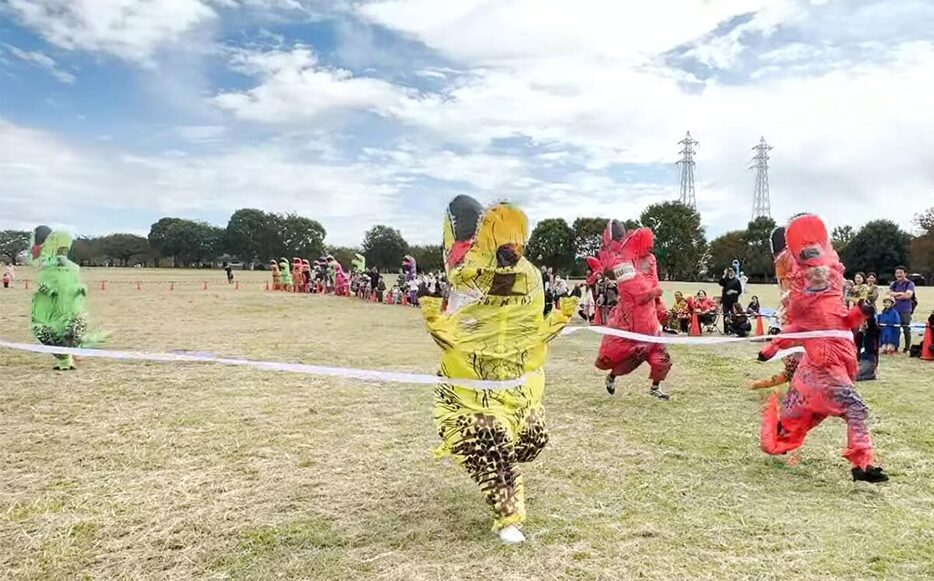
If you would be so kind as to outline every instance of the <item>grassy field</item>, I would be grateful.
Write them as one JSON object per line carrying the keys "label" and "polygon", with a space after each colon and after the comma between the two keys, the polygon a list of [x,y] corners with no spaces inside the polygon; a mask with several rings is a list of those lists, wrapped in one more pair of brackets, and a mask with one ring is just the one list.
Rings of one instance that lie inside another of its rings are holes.
{"label": "grassy field", "polygon": [[[503,548],[489,531],[490,518],[479,492],[461,469],[432,459],[437,437],[431,422],[432,389],[422,386],[368,384],[210,365],[83,360],[75,373],[53,374],[52,357],[0,350],[0,577],[34,579],[76,578],[549,579],[806,579],[851,578],[932,579],[934,565],[934,364],[900,356],[883,358],[880,380],[859,385],[871,409],[877,453],[893,480],[882,486],[851,483],[843,452],[844,422],[832,419],[813,432],[796,465],[761,454],[758,445],[759,413],[765,394],[744,389],[746,382],[778,372],[778,365],[755,362],[756,347],[672,348],[675,366],[666,385],[674,400],[665,404],[648,397],[647,369],[621,380],[616,396],[608,397],[593,363],[599,337],[581,333],[556,340],[548,367],[547,410],[552,442],[537,462],[526,468],[529,543]],[[263,292],[266,273],[237,273],[242,288],[227,287],[220,271],[87,270],[92,318],[111,334],[107,348],[162,351],[183,350],[273,360],[433,373],[439,355],[414,309],[361,303],[354,300]],[[29,342],[29,291],[1,289],[0,338]],[[919,314],[934,309],[934,291],[921,288]],[[766,306],[775,306],[774,288],[754,288]],[[693,292],[699,285],[666,285],[667,298],[676,287]]]}

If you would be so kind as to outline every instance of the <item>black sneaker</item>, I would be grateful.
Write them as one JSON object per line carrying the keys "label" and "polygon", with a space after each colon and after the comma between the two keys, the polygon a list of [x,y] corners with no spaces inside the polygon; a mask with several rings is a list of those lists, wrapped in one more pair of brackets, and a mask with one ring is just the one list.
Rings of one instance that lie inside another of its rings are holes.
{"label": "black sneaker", "polygon": [[605,381],[605,385],[607,392],[611,395],[615,394],[615,377],[611,374],[607,374]]}
{"label": "black sneaker", "polygon": [[856,467],[851,470],[853,481],[863,481],[873,483],[885,482],[889,480],[888,476],[881,467],[868,466],[866,470]]}
{"label": "black sneaker", "polygon": [[661,400],[666,401],[670,399],[670,395],[661,390],[659,386],[653,386],[650,391],[650,395],[656,398]]}

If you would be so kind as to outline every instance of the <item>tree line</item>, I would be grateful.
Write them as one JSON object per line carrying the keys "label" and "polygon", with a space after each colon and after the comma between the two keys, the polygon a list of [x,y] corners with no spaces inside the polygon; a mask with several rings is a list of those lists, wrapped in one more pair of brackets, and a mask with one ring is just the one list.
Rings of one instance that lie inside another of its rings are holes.
{"label": "tree line", "polygon": [[[384,271],[398,269],[405,255],[412,255],[423,270],[442,270],[443,264],[441,245],[410,245],[398,230],[386,225],[375,225],[366,232],[359,248],[327,246],[325,229],[318,221],[294,214],[282,214],[247,208],[234,211],[225,228],[183,218],[165,217],[153,224],[147,237],[125,233],[76,238],[70,257],[81,265],[112,264],[126,266],[137,264],[184,267],[209,266],[224,258],[262,267],[273,259],[300,257],[312,260],[328,253],[347,267],[358,252],[366,256],[367,264]],[[714,279],[734,260],[740,261],[747,276],[754,281],[772,280],[773,270],[769,239],[776,222],[769,218],[758,218],[748,223],[745,229],[728,232],[708,242],[699,212],[676,201],[649,205],[637,219],[625,220],[629,229],[646,226],[654,230],[660,277],[676,280]],[[885,278],[900,264],[907,264],[913,272],[934,275],[934,206],[915,217],[916,235],[903,231],[895,222],[874,219],[857,230],[850,226],[837,227],[832,232],[833,243],[850,273],[875,271]],[[564,275],[580,276],[586,273],[585,258],[598,252],[608,217],[581,217],[569,224],[562,218],[542,219],[532,231],[526,254],[533,263],[552,267]],[[0,230],[0,258],[12,261],[26,250],[31,236],[25,231]]]}

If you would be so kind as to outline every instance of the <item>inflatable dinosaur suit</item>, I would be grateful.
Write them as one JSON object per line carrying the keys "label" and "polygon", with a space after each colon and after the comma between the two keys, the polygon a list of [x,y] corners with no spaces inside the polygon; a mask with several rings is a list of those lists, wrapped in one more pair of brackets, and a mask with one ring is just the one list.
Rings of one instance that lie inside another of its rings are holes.
{"label": "inflatable dinosaur suit", "polygon": [[[528,234],[528,220],[520,209],[503,202],[484,210],[475,199],[459,195],[448,205],[443,234],[446,270],[452,289],[445,305],[440,298],[423,297],[420,305],[430,333],[443,352],[439,375],[444,378],[435,391],[434,421],[443,442],[435,455],[455,457],[481,488],[494,515],[494,529],[503,537],[505,528],[522,537],[516,526],[525,521],[524,487],[518,464],[535,460],[548,441],[542,404],[547,343],[559,334],[576,310],[576,299],[563,299],[559,310],[544,318],[544,292],[539,271],[523,256]],[[524,383],[511,389],[481,390],[460,385],[457,380],[513,381],[524,377]]]}
{"label": "inflatable dinosaur suit", "polygon": [[273,259],[270,263],[270,269],[272,274],[273,284],[273,290],[281,290],[282,286],[281,280],[281,276],[278,263]]}
{"label": "inflatable dinosaur suit", "polygon": [[[599,272],[617,283],[618,302],[609,315],[607,326],[644,335],[657,336],[661,334],[660,318],[667,318],[667,311],[659,300],[662,292],[658,282],[653,252],[654,236],[649,228],[640,228],[632,232],[627,232],[622,222],[611,219],[603,235],[603,246],[596,257],[588,258],[592,280]],[[671,361],[664,344],[642,342],[611,336],[604,336],[595,365],[599,369],[610,371],[605,382],[609,393],[615,393],[615,378],[632,372],[644,362],[650,364],[651,394],[660,399],[668,399],[668,395],[661,391],[659,385],[666,378],[671,366]]]}
{"label": "inflatable dinosaur suit", "polygon": [[292,266],[292,271],[293,287],[294,292],[303,292],[304,282],[303,283],[302,264],[301,259],[297,257],[293,257]]}
{"label": "inflatable dinosaur suit", "polygon": [[352,271],[353,273],[357,274],[366,272],[366,260],[364,256],[360,254],[355,254],[355,258],[351,261]]}
{"label": "inflatable dinosaur suit", "polygon": [[[45,226],[39,226],[33,234],[32,255],[33,264],[40,270],[38,287],[33,297],[32,308],[32,330],[38,341],[44,345],[73,348],[88,347],[100,339],[88,331],[88,319],[86,311],[86,287],[80,282],[80,267],[66,257],[72,244],[72,236],[63,232],[54,232]],[[73,357],[69,355],[55,355],[56,361],[55,370],[75,370]]]}
{"label": "inflatable dinosaur suit", "polygon": [[417,266],[416,261],[413,256],[406,255],[403,260],[402,265],[403,270],[405,277],[406,283],[414,280],[417,275]]}
{"label": "inflatable dinosaur suit", "polygon": [[825,225],[817,216],[806,214],[792,218],[785,230],[787,249],[794,262],[791,271],[784,333],[815,331],[839,331],[839,336],[812,338],[797,341],[786,339],[775,340],[760,353],[760,359],[769,359],[780,349],[801,343],[805,351],[791,381],[791,385],[779,407],[778,395],[773,393],[764,412],[761,430],[761,447],[766,453],[775,455],[784,454],[802,446],[809,431],[829,416],[842,417],[848,425],[848,444],[844,455],[853,465],[852,473],[854,480],[877,482],[889,479],[881,468],[873,466],[873,449],[867,423],[869,410],[854,388],[854,381],[857,371],[856,351],[851,334],[866,318],[858,307],[848,311],[844,303],[844,269],[832,247]]}
{"label": "inflatable dinosaur suit", "polygon": [[280,277],[280,282],[283,290],[292,291],[293,280],[292,277],[290,264],[286,258],[281,258],[279,263]]}
{"label": "inflatable dinosaur suit", "polygon": [[[771,237],[771,246],[776,277],[780,291],[780,318],[783,328],[790,323],[787,315],[790,302],[792,281],[792,273],[795,261],[790,251],[787,247],[785,239],[785,229],[782,225],[773,230]],[[783,358],[783,371],[767,379],[755,382],[752,386],[753,389],[763,389],[777,387],[791,382],[802,358],[802,353],[792,353]]]}
{"label": "inflatable dinosaur suit", "polygon": [[349,295],[349,279],[339,262],[338,262],[331,256],[329,256],[330,265],[334,272],[335,288],[335,294],[338,296],[345,296]]}

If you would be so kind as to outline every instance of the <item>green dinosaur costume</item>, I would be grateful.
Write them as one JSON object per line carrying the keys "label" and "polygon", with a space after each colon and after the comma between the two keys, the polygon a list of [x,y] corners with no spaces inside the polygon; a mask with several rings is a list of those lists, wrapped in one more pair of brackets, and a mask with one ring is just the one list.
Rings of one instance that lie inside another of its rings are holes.
{"label": "green dinosaur costume", "polygon": [[[33,297],[32,310],[32,330],[38,341],[44,345],[73,348],[86,347],[98,340],[95,334],[89,333],[85,301],[87,291],[80,279],[80,267],[66,257],[72,245],[72,238],[68,233],[51,231],[48,227],[40,226],[33,234],[32,257],[33,265],[40,270],[38,287]],[[55,370],[75,370],[73,357],[69,355],[55,355],[57,361]]]}
{"label": "green dinosaur costume", "polygon": [[282,287],[291,287],[293,284],[293,279],[291,273],[291,265],[287,259],[281,258],[279,263],[280,269],[280,279]]}
{"label": "green dinosaur costume", "polygon": [[351,262],[352,268],[354,273],[359,273],[366,272],[366,260],[364,256],[360,254],[355,254],[355,258]]}

